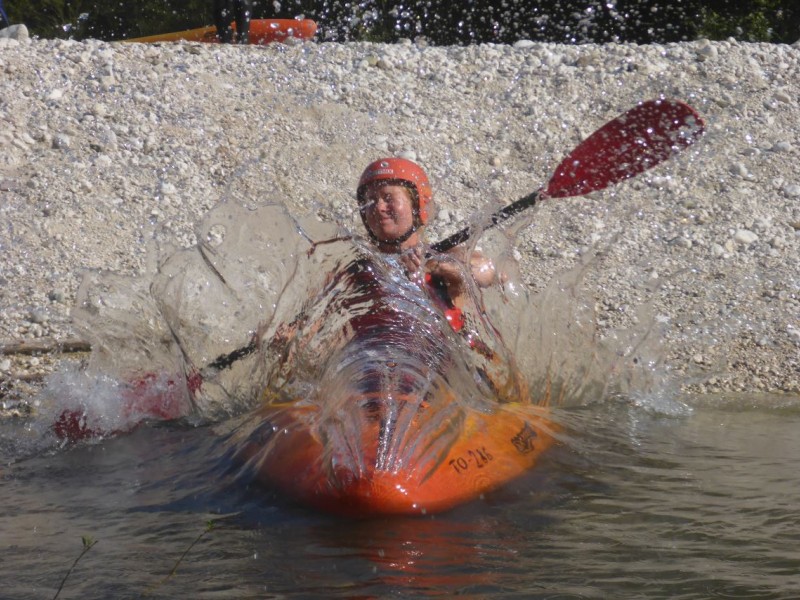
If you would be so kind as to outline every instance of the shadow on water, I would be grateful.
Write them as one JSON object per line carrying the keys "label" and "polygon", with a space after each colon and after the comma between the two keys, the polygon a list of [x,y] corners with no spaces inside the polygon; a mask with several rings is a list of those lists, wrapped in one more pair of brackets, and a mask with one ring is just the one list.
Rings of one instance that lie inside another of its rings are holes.
{"label": "shadow on water", "polygon": [[[296,506],[270,488],[244,483],[228,460],[231,448],[224,434],[232,419],[264,400],[264,387],[286,375],[268,354],[254,352],[225,370],[207,370],[206,366],[258,336],[268,339],[301,310],[316,310],[308,292],[322,290],[330,269],[360,251],[357,242],[343,241],[314,247],[312,242],[335,237],[342,232],[305,226],[276,206],[248,207],[224,203],[199,225],[197,248],[158,253],[153,273],[131,281],[109,274],[88,274],[77,313],[97,347],[85,371],[56,374],[41,399],[38,419],[0,422],[3,458],[0,488],[3,598],[50,598],[81,551],[82,535],[97,541],[65,581],[64,597],[330,598],[430,597],[523,598],[792,598],[798,595],[800,525],[794,464],[800,459],[800,399],[726,399],[718,403],[678,397],[671,379],[657,365],[657,332],[651,327],[616,335],[614,348],[594,340],[590,298],[579,290],[588,263],[556,280],[535,302],[509,288],[504,298],[487,298],[493,322],[532,387],[532,405],[549,392],[558,441],[530,473],[453,511],[434,516],[353,521],[328,517]],[[168,375],[146,380],[148,393],[187,400],[194,410],[179,420],[139,422],[148,415],[127,409],[124,400],[136,386],[128,382],[158,369]],[[103,432],[128,431],[65,446],[54,437],[50,426],[63,409],[78,406],[85,411],[87,428]],[[318,328],[307,367],[325,372],[322,350],[334,339]],[[199,393],[183,380],[199,371],[204,379]],[[314,397],[314,381],[290,378]],[[470,398],[471,386],[442,377]],[[328,287],[323,305],[345,296]]]}

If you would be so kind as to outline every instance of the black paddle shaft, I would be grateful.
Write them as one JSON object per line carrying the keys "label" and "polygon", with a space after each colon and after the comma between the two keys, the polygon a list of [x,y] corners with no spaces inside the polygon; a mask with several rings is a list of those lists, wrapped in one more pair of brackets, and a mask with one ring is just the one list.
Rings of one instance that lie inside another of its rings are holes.
{"label": "black paddle shaft", "polygon": [[[489,221],[485,228],[488,228],[496,225],[535,205],[542,195],[541,189],[534,192],[498,210],[491,215]],[[474,227],[468,226],[463,229],[455,233],[443,240],[432,245],[431,250],[438,253],[445,252],[461,244],[472,236]]]}

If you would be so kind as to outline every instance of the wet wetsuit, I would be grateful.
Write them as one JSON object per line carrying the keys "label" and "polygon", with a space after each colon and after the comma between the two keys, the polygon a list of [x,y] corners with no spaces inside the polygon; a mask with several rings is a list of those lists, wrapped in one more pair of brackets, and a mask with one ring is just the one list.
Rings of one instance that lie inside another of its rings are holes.
{"label": "wet wetsuit", "polygon": [[[234,43],[245,44],[249,43],[249,28],[252,11],[252,0],[214,0],[214,18],[218,36],[221,43]],[[231,26],[231,22],[235,20],[236,26],[235,32]]]}

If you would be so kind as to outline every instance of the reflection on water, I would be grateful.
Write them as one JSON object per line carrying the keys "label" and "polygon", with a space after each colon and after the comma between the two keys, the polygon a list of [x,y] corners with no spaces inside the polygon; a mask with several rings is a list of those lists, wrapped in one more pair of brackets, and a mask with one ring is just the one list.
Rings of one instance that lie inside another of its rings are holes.
{"label": "reflection on water", "polygon": [[800,458],[800,399],[784,399],[773,408],[696,406],[688,416],[669,417],[626,405],[608,403],[564,410],[558,420],[568,424],[567,438],[529,476],[474,503],[435,518],[397,519],[357,522],[328,518],[291,506],[261,490],[232,486],[218,461],[223,451],[212,428],[144,427],[130,435],[5,465],[0,488],[3,598],[50,598],[81,549],[82,534],[99,540],[66,582],[63,597],[137,597],[163,579],[212,518],[217,523],[188,553],[173,576],[151,591],[153,597],[326,597],[341,598],[392,597],[553,598],[796,598],[800,592],[800,521],[796,508],[800,500],[794,467]]}

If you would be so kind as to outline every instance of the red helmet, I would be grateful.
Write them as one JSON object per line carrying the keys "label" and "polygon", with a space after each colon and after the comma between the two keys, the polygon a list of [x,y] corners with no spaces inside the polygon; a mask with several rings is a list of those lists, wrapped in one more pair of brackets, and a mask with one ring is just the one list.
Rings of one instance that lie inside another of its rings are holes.
{"label": "red helmet", "polygon": [[412,195],[416,203],[415,211],[419,221],[417,227],[427,224],[432,206],[432,189],[429,181],[423,169],[417,164],[409,160],[401,158],[381,158],[368,165],[360,177],[357,189],[357,197],[360,204],[365,202],[366,187],[373,182],[384,181],[388,183],[393,181],[411,188],[414,193]]}

